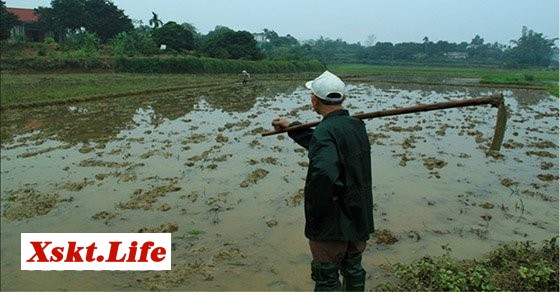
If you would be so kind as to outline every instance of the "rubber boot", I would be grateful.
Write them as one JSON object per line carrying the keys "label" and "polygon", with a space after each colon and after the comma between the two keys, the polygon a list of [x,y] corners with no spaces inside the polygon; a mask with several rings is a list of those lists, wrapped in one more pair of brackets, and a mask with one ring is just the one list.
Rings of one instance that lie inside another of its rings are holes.
{"label": "rubber boot", "polygon": [[366,273],[361,264],[362,258],[363,256],[359,255],[351,258],[345,259],[341,262],[341,273],[343,277],[342,291],[364,291],[365,287],[365,277]]}
{"label": "rubber boot", "polygon": [[341,291],[341,284],[339,278],[339,267],[340,267],[338,263],[319,263],[312,261],[311,266],[311,277],[315,282],[315,291]]}

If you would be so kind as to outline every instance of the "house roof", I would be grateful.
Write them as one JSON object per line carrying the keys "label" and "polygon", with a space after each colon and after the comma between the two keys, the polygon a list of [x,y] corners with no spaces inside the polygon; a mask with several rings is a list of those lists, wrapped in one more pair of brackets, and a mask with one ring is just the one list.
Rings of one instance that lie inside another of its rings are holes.
{"label": "house roof", "polygon": [[38,20],[38,16],[33,9],[17,8],[11,8],[7,7],[6,10],[11,13],[12,13],[17,16],[20,21],[27,22],[37,22]]}

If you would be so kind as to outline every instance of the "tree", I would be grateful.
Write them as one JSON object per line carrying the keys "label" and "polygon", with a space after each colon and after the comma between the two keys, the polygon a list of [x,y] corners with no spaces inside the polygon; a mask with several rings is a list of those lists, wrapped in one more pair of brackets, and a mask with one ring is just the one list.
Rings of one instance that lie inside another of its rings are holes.
{"label": "tree", "polygon": [[430,42],[428,37],[426,35],[423,39],[424,49],[424,55],[427,55],[427,47],[429,43]]}
{"label": "tree", "polygon": [[529,29],[525,26],[522,27],[522,36],[517,40],[512,40],[511,43],[517,45],[506,52],[508,61],[512,64],[518,64],[524,66],[548,66],[555,51],[557,49],[554,43],[556,39],[545,39],[542,33],[537,33]]}
{"label": "tree", "polygon": [[187,22],[181,24],[181,26],[182,26],[188,30],[194,35],[198,34],[197,33],[197,30],[195,26],[193,24],[189,23],[185,23]]}
{"label": "tree", "polygon": [[373,61],[383,60],[384,61],[393,61],[394,55],[394,47],[392,43],[390,42],[378,42],[372,47],[368,48],[368,54],[367,58]]}
{"label": "tree", "polygon": [[263,32],[265,36],[266,41],[259,44],[260,47],[265,53],[269,58],[286,58],[288,54],[292,59],[294,56],[294,47],[298,47],[299,43],[294,37],[289,34],[285,36],[279,36],[276,32],[272,30],[264,29]]}
{"label": "tree", "polygon": [[41,30],[46,31],[50,31],[55,33],[55,40],[62,40],[62,29],[59,28],[57,24],[55,24],[55,20],[53,14],[53,9],[50,7],[43,7],[34,8],[34,12],[38,15],[38,21],[37,25]]}
{"label": "tree", "polygon": [[164,44],[169,48],[177,51],[188,50],[192,50],[194,47],[194,38],[192,33],[187,29],[185,27],[174,22],[167,22],[166,24],[159,28],[153,30],[152,36],[158,47]]}
{"label": "tree", "polygon": [[264,57],[261,51],[257,47],[256,42],[251,33],[244,31],[234,31],[226,27],[218,26],[215,30],[209,33],[202,47],[202,51],[208,56],[216,58],[233,59],[238,59],[259,60]]}
{"label": "tree", "polygon": [[86,0],[84,8],[87,17],[84,26],[87,31],[94,33],[98,36],[101,42],[104,43],[116,35],[121,32],[131,32],[134,28],[132,21],[128,16],[124,14],[124,11],[120,9],[111,2],[107,0]]}
{"label": "tree", "polygon": [[159,19],[157,14],[154,12],[152,12],[153,17],[149,20],[149,24],[155,29],[156,29],[163,25],[163,24],[162,20]]}
{"label": "tree", "polygon": [[367,37],[366,41],[365,42],[366,47],[370,47],[375,45],[376,41],[376,36],[373,34],[369,34]]}
{"label": "tree", "polygon": [[157,47],[154,41],[148,33],[134,31],[132,32],[122,32],[116,35],[111,41],[113,45],[114,50],[117,55],[125,55],[129,56],[142,55],[154,55],[157,51]]}
{"label": "tree", "polygon": [[64,40],[68,32],[75,33],[79,32],[84,25],[86,16],[84,6],[84,0],[51,0],[51,7],[39,7],[35,9],[35,11],[39,17],[38,25],[42,30],[51,31],[55,34],[55,38],[59,41]]}
{"label": "tree", "polygon": [[478,34],[472,39],[470,44],[473,46],[482,46],[484,44],[484,40],[485,39],[481,38]]}
{"label": "tree", "polygon": [[84,30],[96,34],[101,41],[105,42],[120,32],[125,31],[130,31],[134,29],[131,19],[120,9],[109,0],[51,0],[51,7],[39,7],[35,10],[39,17],[39,24],[42,29],[55,32],[59,40],[64,39],[68,32],[73,33],[78,33]]}
{"label": "tree", "polygon": [[85,0],[52,0],[51,3],[52,11],[51,17],[53,17],[52,21],[54,28],[58,31],[62,31],[66,29],[73,31],[77,31],[84,27],[86,18],[85,4]]}
{"label": "tree", "polygon": [[17,17],[17,16],[12,13],[8,12],[6,9],[5,3],[4,1],[0,1],[0,40],[5,40],[9,38],[10,36],[10,31],[13,27],[18,25],[20,22]]}

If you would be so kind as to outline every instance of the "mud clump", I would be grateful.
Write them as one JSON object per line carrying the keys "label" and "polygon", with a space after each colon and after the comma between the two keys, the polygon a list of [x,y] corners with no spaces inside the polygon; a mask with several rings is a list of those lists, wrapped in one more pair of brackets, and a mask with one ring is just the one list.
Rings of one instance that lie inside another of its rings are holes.
{"label": "mud clump", "polygon": [[200,193],[196,191],[193,191],[186,195],[183,195],[179,198],[188,200],[193,203],[196,202],[200,194]]}
{"label": "mud clump", "polygon": [[559,178],[559,176],[551,174],[540,174],[536,177],[542,181],[549,182],[554,180],[558,180]]}
{"label": "mud clump", "polygon": [[196,144],[201,143],[207,140],[207,136],[205,135],[196,133],[188,137],[180,143],[183,145],[192,144]]}
{"label": "mud clump", "polygon": [[39,155],[55,150],[63,148],[64,147],[51,147],[37,151],[33,151],[24,153],[17,156],[19,158],[27,158]]}
{"label": "mud clump", "polygon": [[140,158],[145,159],[147,159],[155,155],[156,155],[160,156],[164,158],[168,158],[172,156],[172,154],[171,153],[159,150],[153,150],[151,151],[150,151],[141,155]]}
{"label": "mud clump", "polygon": [[216,142],[221,143],[225,143],[229,142],[229,138],[227,136],[220,134],[216,137]]}
{"label": "mud clump", "polygon": [[410,157],[405,153],[401,154],[396,154],[392,156],[395,157],[401,157],[401,159],[399,163],[400,166],[405,167],[407,166],[407,162],[410,161],[417,160],[413,157]]}
{"label": "mud clump", "polygon": [[7,198],[8,203],[4,207],[3,217],[9,221],[17,221],[32,218],[36,216],[45,215],[55,208],[60,202],[66,201],[57,194],[55,193],[44,193],[31,189],[25,189],[16,192]]}
{"label": "mud clump", "polygon": [[492,216],[488,214],[483,214],[485,215],[481,215],[480,217],[483,221],[488,222],[491,220],[492,220]]}
{"label": "mud clump", "polygon": [[291,207],[295,207],[300,205],[303,202],[304,198],[304,189],[300,189],[291,196],[285,199],[287,206]]}
{"label": "mud clump", "polygon": [[484,209],[492,209],[494,208],[494,204],[493,204],[489,202],[486,202],[481,204],[478,206]]}
{"label": "mud clump", "polygon": [[164,271],[150,272],[148,276],[142,278],[138,278],[136,281],[147,289],[156,291],[161,290],[167,290],[170,288],[179,286],[187,279],[194,275],[200,275],[205,281],[212,281],[214,277],[210,271],[210,268],[206,265],[196,260],[194,263],[180,264],[173,264],[171,271]]}
{"label": "mud clump", "polygon": [[391,126],[387,126],[386,129],[387,131],[400,132],[418,132],[423,130],[423,127],[418,125],[414,125],[416,126],[409,127]]}
{"label": "mud clump", "polygon": [[117,213],[105,211],[102,211],[97,213],[92,216],[92,219],[100,221],[104,221],[105,224],[108,224],[111,220],[115,219],[120,215]]}
{"label": "mud clump", "polygon": [[541,169],[543,170],[547,170],[553,167],[554,165],[553,163],[547,162],[541,162]]}
{"label": "mud clump", "polygon": [[94,151],[94,147],[92,147],[88,145],[85,145],[79,149],[79,152],[84,154]]}
{"label": "mud clump", "polygon": [[438,171],[434,171],[435,168],[440,169],[447,165],[447,162],[437,159],[433,157],[428,157],[430,158],[424,158],[424,165],[429,171],[430,169],[430,174],[434,176],[439,179],[442,176],[440,176]]}
{"label": "mud clump", "polygon": [[240,187],[245,188],[252,184],[256,184],[259,180],[263,179],[269,172],[267,170],[260,168],[251,173],[245,180],[240,183]]}
{"label": "mud clump", "polygon": [[177,223],[165,223],[163,224],[162,224],[158,227],[145,227],[141,228],[136,232],[141,233],[171,233],[179,230],[178,225]]}
{"label": "mud clump", "polygon": [[373,236],[375,237],[376,241],[377,244],[381,244],[392,245],[398,242],[398,238],[390,231],[386,229],[376,231]]}
{"label": "mud clump", "polygon": [[277,225],[278,223],[279,222],[275,219],[271,219],[267,221],[266,220],[266,225],[271,228]]}
{"label": "mud clump", "polygon": [[[135,190],[130,200],[124,203],[120,203],[119,207],[123,209],[135,209],[154,210],[154,203],[158,202],[158,198],[166,196],[167,193],[172,192],[176,192],[182,189],[174,184],[177,182],[172,182],[171,184],[157,187],[149,191],[145,192],[141,189]],[[158,208],[162,208],[160,205]]]}
{"label": "mud clump", "polygon": [[407,150],[408,149],[412,149],[417,147],[413,144],[417,142],[416,141],[417,137],[413,136],[409,136],[411,137],[406,138],[401,145],[403,149]]}
{"label": "mud clump", "polygon": [[108,161],[104,161],[92,159],[86,159],[88,160],[84,160],[79,163],[79,166],[84,167],[96,167],[117,168],[130,166],[131,163],[126,162],[122,163]]}
{"label": "mud clump", "polygon": [[424,165],[428,170],[432,170],[435,168],[441,169],[442,168],[447,165],[447,162],[443,161],[445,160],[440,160],[433,157],[428,157],[430,158],[424,158]]}
{"label": "mud clump", "polygon": [[549,148],[557,148],[558,146],[554,143],[550,141],[540,141],[542,142],[537,142],[529,144],[528,146],[540,149]]}
{"label": "mud clump", "polygon": [[516,149],[523,148],[524,146],[522,143],[516,142],[515,141],[510,139],[510,140],[506,141],[508,142],[503,143],[503,147],[507,149]]}
{"label": "mud clump", "polygon": [[387,135],[382,133],[368,133],[368,137],[371,145],[386,145],[382,142],[378,140],[382,139],[386,139],[391,137]]}
{"label": "mud clump", "polygon": [[555,158],[558,156],[554,154],[546,151],[527,151],[526,154],[528,156],[534,156],[550,158]]}
{"label": "mud clump", "polygon": [[231,248],[224,249],[220,251],[216,254],[213,257],[214,261],[220,261],[231,260],[238,257],[242,258],[246,258],[246,255],[242,253],[240,249],[235,247],[229,247]]}
{"label": "mud clump", "polygon": [[452,126],[448,124],[443,124],[440,128],[440,129],[436,131],[436,134],[440,136],[445,136],[446,132],[446,131],[448,128],[452,128]]}
{"label": "mud clump", "polygon": [[60,188],[70,191],[74,191],[76,192],[82,190],[85,186],[90,185],[94,183],[94,181],[90,180],[87,178],[80,182],[71,183],[71,182],[62,183],[57,185]]}
{"label": "mud clump", "polygon": [[512,179],[508,178],[505,178],[501,180],[501,184],[504,186],[509,188],[510,187],[518,184],[518,182],[514,182]]}

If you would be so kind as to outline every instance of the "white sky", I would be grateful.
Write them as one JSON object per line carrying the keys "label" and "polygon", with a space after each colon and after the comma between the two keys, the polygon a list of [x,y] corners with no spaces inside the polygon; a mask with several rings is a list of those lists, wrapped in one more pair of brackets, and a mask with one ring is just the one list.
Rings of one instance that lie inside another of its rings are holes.
{"label": "white sky", "polygon": [[[547,38],[557,38],[559,34],[559,0],[310,0],[113,0],[113,2],[133,20],[141,20],[147,25],[154,11],[163,22],[172,21],[179,23],[187,22],[193,24],[200,33],[206,34],[218,25],[225,26],[235,30],[245,30],[251,32],[260,32],[265,28],[273,30],[282,36],[289,34],[301,41],[323,37],[333,39],[341,39],[349,43],[366,43],[368,35],[375,35],[377,41],[398,43],[403,42],[421,42],[426,35],[430,41],[469,42],[478,34],[488,43],[497,42],[508,46],[510,40],[518,39],[521,35],[521,30],[524,25]],[[50,0],[4,0],[7,7],[34,8],[41,6],[50,7]]]}

